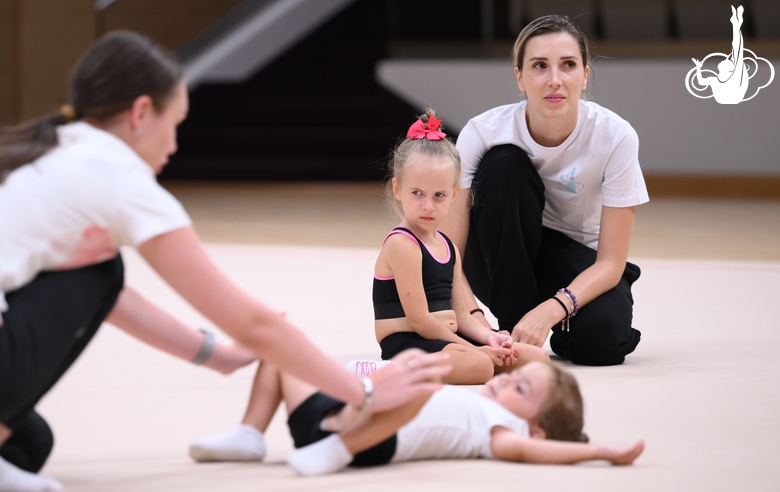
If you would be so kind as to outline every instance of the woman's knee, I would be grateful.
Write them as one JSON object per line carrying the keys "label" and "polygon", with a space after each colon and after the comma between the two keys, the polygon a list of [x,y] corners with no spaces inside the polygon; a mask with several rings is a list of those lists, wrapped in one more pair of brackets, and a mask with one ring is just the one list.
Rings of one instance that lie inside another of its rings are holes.
{"label": "woman's knee", "polygon": [[493,147],[486,152],[481,160],[475,176],[478,186],[489,186],[494,183],[506,189],[524,188],[529,183],[543,190],[544,186],[528,155],[520,148],[511,144],[506,144]]}

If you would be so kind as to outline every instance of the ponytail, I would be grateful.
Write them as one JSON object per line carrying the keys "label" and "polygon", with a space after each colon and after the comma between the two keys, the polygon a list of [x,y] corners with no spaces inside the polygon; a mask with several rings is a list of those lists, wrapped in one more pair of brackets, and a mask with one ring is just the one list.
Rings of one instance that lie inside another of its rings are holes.
{"label": "ponytail", "polygon": [[138,97],[147,95],[151,97],[156,111],[161,112],[173,96],[177,85],[183,79],[183,69],[173,55],[148,38],[130,31],[116,31],[103,36],[90,47],[78,63],[71,77],[68,103],[58,112],[29,123],[0,130],[0,183],[14,170],[35,160],[59,144],[56,127],[82,118],[97,122],[102,122],[130,108]]}

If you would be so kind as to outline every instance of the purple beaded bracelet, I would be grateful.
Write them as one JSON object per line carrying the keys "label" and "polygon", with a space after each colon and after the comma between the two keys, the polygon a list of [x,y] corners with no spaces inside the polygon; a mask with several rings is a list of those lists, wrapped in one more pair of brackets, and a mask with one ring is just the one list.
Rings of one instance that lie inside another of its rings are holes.
{"label": "purple beaded bracelet", "polygon": [[572,306],[572,310],[570,316],[573,317],[577,314],[579,309],[577,300],[575,295],[567,288],[561,288],[558,292],[566,296]]}

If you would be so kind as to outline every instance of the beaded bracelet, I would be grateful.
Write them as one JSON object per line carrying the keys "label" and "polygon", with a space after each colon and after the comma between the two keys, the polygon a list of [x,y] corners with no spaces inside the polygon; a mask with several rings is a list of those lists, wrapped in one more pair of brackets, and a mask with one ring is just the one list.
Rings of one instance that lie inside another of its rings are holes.
{"label": "beaded bracelet", "polygon": [[577,300],[575,295],[567,288],[561,288],[558,292],[566,296],[572,306],[572,311],[570,316],[573,317],[577,314],[579,309]]}
{"label": "beaded bracelet", "polygon": [[484,316],[484,311],[480,308],[476,308],[470,311],[471,316],[472,315],[478,312],[483,314]]}

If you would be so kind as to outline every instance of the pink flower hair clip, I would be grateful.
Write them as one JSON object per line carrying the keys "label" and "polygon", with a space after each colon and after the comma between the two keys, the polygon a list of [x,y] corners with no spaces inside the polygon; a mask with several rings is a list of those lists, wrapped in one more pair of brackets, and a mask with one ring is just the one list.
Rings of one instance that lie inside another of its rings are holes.
{"label": "pink flower hair clip", "polygon": [[429,116],[427,125],[419,118],[415,123],[411,125],[407,133],[407,138],[416,139],[421,139],[426,138],[431,141],[443,140],[446,136],[445,132],[438,131],[442,120],[438,119],[437,120],[433,114]]}

